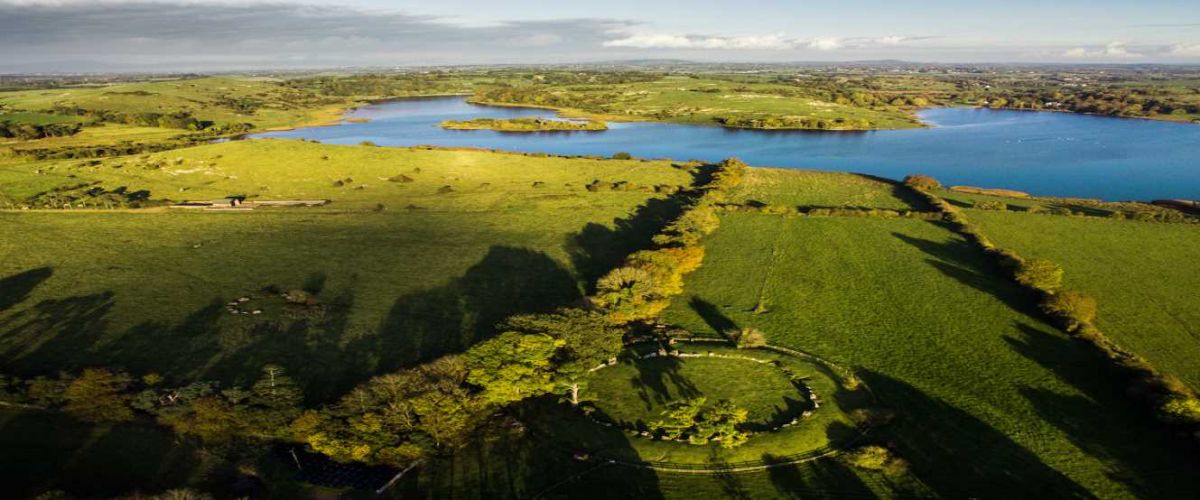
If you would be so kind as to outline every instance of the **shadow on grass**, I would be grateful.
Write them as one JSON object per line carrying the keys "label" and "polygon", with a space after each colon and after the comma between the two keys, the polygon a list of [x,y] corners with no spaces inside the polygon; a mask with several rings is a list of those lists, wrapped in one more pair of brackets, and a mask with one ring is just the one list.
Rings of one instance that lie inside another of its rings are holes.
{"label": "shadow on grass", "polygon": [[699,297],[693,296],[689,301],[689,307],[694,310],[706,324],[716,333],[723,336],[728,332],[733,330],[737,330],[737,324],[730,318],[716,305]]}
{"label": "shadow on grass", "polygon": [[637,208],[630,216],[614,220],[614,229],[602,224],[588,223],[577,233],[568,237],[565,246],[573,267],[589,293],[593,292],[596,281],[606,273],[620,265],[629,254],[650,247],[654,236],[680,215],[689,198],[686,194],[680,193],[663,199],[653,198]]}
{"label": "shadow on grass", "polygon": [[136,491],[155,492],[184,486],[191,482],[213,476],[213,464],[199,461],[195,449],[181,443],[168,431],[154,427],[135,424],[95,425],[79,422],[65,415],[41,412],[0,413],[0,480],[5,486],[6,493],[16,498],[31,497],[48,490],[62,490],[77,497],[112,497]]}
{"label": "shadow on grass", "polygon": [[697,386],[680,372],[683,363],[681,359],[671,356],[665,356],[630,362],[638,373],[636,378],[630,379],[631,389],[637,391],[639,397],[644,403],[646,410],[650,410],[656,405],[664,405],[673,401],[679,401],[704,396]]}
{"label": "shadow on grass", "polygon": [[[789,498],[878,498],[877,494],[870,489],[857,472],[835,458],[825,458],[800,464],[778,465],[767,469],[768,478],[780,497]],[[766,464],[779,463],[783,459],[765,453],[762,458]]]}
{"label": "shadow on grass", "polygon": [[653,470],[609,462],[609,458],[631,463],[642,461],[623,430],[593,423],[571,409],[548,398],[525,401],[513,409],[527,425],[525,432],[513,432],[512,427],[502,423],[488,430],[489,438],[451,457],[419,470],[421,474],[397,488],[401,498],[433,497],[446,498],[633,498],[654,500],[662,497],[657,474]]}
{"label": "shadow on grass", "polygon": [[891,187],[891,195],[908,205],[912,210],[919,211],[933,211],[934,207],[925,199],[912,191],[901,183],[889,178],[881,177],[868,174],[856,173],[855,175],[871,180],[887,184]]}
{"label": "shadow on grass", "polygon": [[1153,421],[1148,409],[1140,407],[1122,392],[1129,383],[1097,353],[1084,348],[1067,337],[1046,333],[1018,322],[1017,327],[1023,334],[1022,338],[1005,337],[1015,351],[1057,375],[1061,380],[1077,389],[1083,395],[1071,395],[1033,388],[1022,389],[1021,393],[1033,406],[1040,417],[1062,431],[1080,449],[1101,461],[1115,465],[1107,475],[1113,480],[1125,485],[1137,496],[1143,498],[1200,498],[1200,476],[1193,472],[1200,469],[1200,460],[1196,459],[1194,446],[1174,439],[1158,424]]}
{"label": "shadow on grass", "polygon": [[40,284],[51,277],[53,273],[53,269],[49,267],[40,267],[0,279],[0,313],[26,300],[31,292]]}
{"label": "shadow on grass", "polygon": [[1093,498],[1091,493],[1058,471],[1042,462],[1040,458],[999,431],[972,415],[943,401],[933,398],[907,383],[877,372],[864,371],[859,374],[886,406],[897,410],[901,418],[874,436],[889,440],[897,449],[900,456],[909,461],[912,475],[938,495],[949,497],[1025,498]]}
{"label": "shadow on grass", "polygon": [[[929,264],[945,275],[965,285],[996,298],[1012,309],[1031,318],[1042,318],[1036,304],[1036,297],[1030,292],[1005,278],[1005,271],[973,245],[957,236],[952,240],[941,242],[914,237],[893,231],[893,236],[925,253],[932,258],[926,260]],[[934,223],[940,226],[945,226],[940,223]]]}
{"label": "shadow on grass", "polygon": [[[398,298],[380,328],[375,349],[366,349],[379,356],[378,371],[390,371],[411,363],[461,351],[494,334],[498,323],[514,314],[547,312],[578,303],[582,295],[571,273],[559,263],[541,252],[523,248],[493,246],[481,261],[468,269],[464,275],[439,288]],[[361,346],[355,346],[359,352],[365,353]]]}

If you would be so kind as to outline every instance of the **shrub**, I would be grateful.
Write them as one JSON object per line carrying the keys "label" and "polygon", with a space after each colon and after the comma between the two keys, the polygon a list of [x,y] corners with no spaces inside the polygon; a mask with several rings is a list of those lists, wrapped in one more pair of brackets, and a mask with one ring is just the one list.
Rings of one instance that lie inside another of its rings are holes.
{"label": "shrub", "polygon": [[924,190],[932,190],[941,188],[941,183],[931,176],[920,174],[906,176],[903,180],[903,183],[907,186],[917,189]]}
{"label": "shrub", "polygon": [[876,445],[866,445],[852,451],[845,455],[845,460],[851,465],[863,469],[882,472],[890,476],[901,475],[907,471],[908,465],[906,461],[893,455],[887,448]]}
{"label": "shrub", "polygon": [[1200,423],[1200,400],[1194,397],[1179,395],[1167,397],[1159,407],[1159,418],[1170,423],[1196,424]]}
{"label": "shrub", "polygon": [[745,327],[740,329],[732,329],[726,333],[729,339],[734,342],[739,349],[763,347],[767,344],[765,335],[760,331],[754,328],[749,327]]}
{"label": "shrub", "polygon": [[1097,303],[1093,297],[1079,292],[1071,291],[1064,291],[1053,295],[1048,296],[1042,305],[1044,310],[1052,315],[1065,319],[1068,324],[1068,331],[1073,331],[1083,324],[1089,324],[1095,319],[1097,312]]}
{"label": "shrub", "polygon": [[620,151],[622,152],[617,152],[612,155],[612,159],[621,160],[627,160],[632,159],[632,155],[628,152]]}
{"label": "shrub", "polygon": [[448,185],[444,185],[437,190],[437,194],[446,194],[450,193],[454,191],[453,187]]}
{"label": "shrub", "polygon": [[896,415],[896,411],[886,408],[862,408],[851,411],[848,416],[855,424],[861,428],[876,428],[886,425],[895,419]]}
{"label": "shrub", "polygon": [[1022,263],[1018,268],[1014,277],[1020,284],[1053,294],[1061,285],[1064,271],[1055,263],[1044,259],[1033,259]]}
{"label": "shrub", "polygon": [[388,181],[393,182],[406,183],[410,183],[414,181],[414,179],[406,175],[402,174],[399,174],[388,178]]}
{"label": "shrub", "polygon": [[982,200],[974,202],[974,208],[984,210],[991,210],[1004,211],[1008,209],[1007,203],[997,200]]}
{"label": "shrub", "polygon": [[1059,215],[1070,216],[1075,214],[1070,208],[1064,207],[1054,207],[1049,210],[1052,215]]}
{"label": "shrub", "polygon": [[378,145],[372,141],[368,140],[364,140],[359,143],[360,146],[374,147],[378,147]]}

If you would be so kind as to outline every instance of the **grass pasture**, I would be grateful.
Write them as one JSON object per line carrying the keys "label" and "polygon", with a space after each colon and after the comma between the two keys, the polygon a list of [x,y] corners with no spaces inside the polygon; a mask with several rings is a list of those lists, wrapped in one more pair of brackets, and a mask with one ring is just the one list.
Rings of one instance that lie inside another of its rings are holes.
{"label": "grass pasture", "polygon": [[[334,397],[366,376],[459,349],[490,333],[495,323],[513,313],[545,310],[575,303],[599,274],[614,266],[628,251],[641,247],[675,209],[669,199],[643,191],[588,192],[584,186],[596,178],[623,179],[647,185],[691,183],[690,174],[663,163],[579,160],[470,152],[327,146],[291,141],[249,141],[226,143],[170,152],[171,166],[158,169],[113,168],[109,163],[70,171],[77,178],[165,193],[184,192],[198,200],[241,192],[274,199],[327,198],[334,202],[322,208],[266,209],[238,213],[180,211],[162,208],[138,211],[36,211],[0,213],[0,291],[0,358],[7,370],[30,376],[99,365],[165,374],[173,383],[204,379],[245,382],[265,363],[280,363],[304,383],[311,401]],[[297,320],[269,315],[249,317],[228,314],[223,304],[269,286],[316,291],[325,309],[319,317]],[[219,174],[176,173],[221,155]],[[335,187],[332,180],[353,177],[372,188]],[[412,182],[378,180],[403,174]]]}
{"label": "grass pasture", "polygon": [[756,168],[749,171],[742,184],[735,189],[729,201],[739,203],[760,203],[808,208],[875,208],[899,210],[914,210],[924,205],[906,190],[891,182],[859,174],[789,169]]}
{"label": "grass pasture", "polygon": [[[571,116],[594,116],[601,119],[622,120],[658,120],[705,125],[718,125],[718,118],[744,118],[789,117],[827,120],[834,129],[843,127],[832,124],[834,119],[842,119],[851,123],[866,119],[870,129],[898,129],[920,127],[920,122],[906,110],[898,107],[865,107],[828,101],[794,86],[771,83],[745,82],[716,78],[694,78],[683,76],[666,76],[652,80],[601,85],[541,85],[534,88],[540,96],[532,100],[523,100],[520,104],[549,105],[555,101],[566,102],[561,106],[552,106]],[[488,99],[485,95],[481,102],[516,104],[507,100]]]}
{"label": "grass pasture", "polygon": [[[883,432],[911,464],[911,473],[926,486],[944,495],[983,496],[1185,496],[1200,485],[1192,481],[1155,481],[1194,466],[1194,458],[1177,451],[1149,420],[1126,402],[1118,384],[1106,375],[1105,364],[1036,318],[1033,299],[1009,282],[979,252],[945,228],[924,221],[844,218],[783,218],[749,214],[723,215],[721,229],[707,240],[705,265],[686,280],[685,294],[666,311],[666,319],[691,330],[711,334],[734,326],[760,328],[772,344],[806,350],[856,370],[882,403],[898,411],[899,421]],[[761,300],[767,305],[765,314],[752,312]]]}
{"label": "grass pasture", "polygon": [[968,217],[980,225],[986,234],[1002,247],[1014,249],[1024,257],[1050,259],[1065,269],[1064,286],[1096,297],[1100,308],[1097,325],[1117,343],[1145,357],[1162,370],[1179,376],[1194,389],[1200,389],[1200,296],[1200,273],[1195,266],[1200,260],[1200,228],[1193,224],[1171,224],[1029,214],[980,210],[969,210]]}

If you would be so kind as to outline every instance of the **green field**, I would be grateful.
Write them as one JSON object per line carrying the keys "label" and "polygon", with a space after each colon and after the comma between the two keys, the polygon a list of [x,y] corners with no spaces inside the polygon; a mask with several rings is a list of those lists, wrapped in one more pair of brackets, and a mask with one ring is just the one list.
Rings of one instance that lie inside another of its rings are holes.
{"label": "green field", "polygon": [[[482,103],[533,105],[559,109],[569,116],[592,116],[617,120],[655,120],[715,126],[729,119],[727,125],[752,128],[819,128],[833,130],[890,129],[911,128],[921,126],[906,106],[867,106],[844,102],[834,102],[817,93],[799,86],[770,83],[747,82],[728,79],[675,76],[637,78],[633,81],[603,84],[558,84],[548,82],[512,87],[486,88],[477,92],[473,99]],[[805,120],[803,125],[732,123],[739,120],[779,119]]]}
{"label": "green field", "polygon": [[[103,211],[0,213],[2,276],[15,284],[0,316],[0,355],[9,371],[32,375],[97,365],[118,366],[140,373],[158,372],[177,382],[205,379],[243,382],[266,363],[281,363],[302,380],[312,401],[332,397],[369,375],[463,348],[512,313],[545,310],[574,303],[596,276],[649,238],[673,203],[649,191],[589,192],[583,186],[597,178],[649,184],[690,184],[690,174],[663,163],[546,158],[476,152],[407,150],[317,145],[293,141],[228,142],[168,153],[171,166],[150,170],[132,166],[60,167],[81,179],[97,179],[106,186],[125,185],[178,199],[207,199],[237,193],[271,199],[316,198],[333,200],[326,208],[260,209],[241,213],[181,211],[163,208],[134,213]],[[317,291],[329,310],[317,323],[230,316],[222,304],[269,286]],[[350,178],[357,181],[337,188],[333,182]],[[387,181],[402,174],[411,181]]]}
{"label": "green field", "polygon": [[[0,183],[0,375],[30,378],[99,367],[164,376],[161,388],[215,380],[223,388],[249,387],[268,363],[282,366],[303,391],[303,407],[335,414],[348,408],[341,398],[365,380],[471,348],[512,315],[583,306],[599,280],[635,251],[659,247],[653,237],[676,218],[689,235],[713,221],[687,204],[696,199],[719,204],[719,228],[686,250],[705,258],[655,324],[629,327],[627,339],[649,331],[713,338],[745,327],[762,331],[770,345],[815,354],[818,358],[684,340],[670,345],[689,357],[631,359],[658,347],[651,343],[629,346],[617,364],[589,374],[582,402],[620,425],[603,426],[550,395],[487,411],[468,447],[434,454],[396,485],[392,497],[523,498],[1035,497],[1194,498],[1200,490],[1199,459],[1126,395],[1126,380],[1103,359],[1045,322],[1035,297],[947,225],[882,211],[932,211],[927,203],[895,181],[850,173],[752,168],[730,189],[720,167],[633,159],[574,158],[465,149],[342,146],[274,139],[207,143],[221,134],[116,121],[90,123],[70,108],[132,114],[186,113],[214,124],[250,123],[256,130],[335,122],[342,108],[387,97],[469,93],[489,103],[556,108],[568,116],[767,128],[903,128],[921,126],[910,113],[920,106],[1012,97],[1004,107],[1025,107],[1047,92],[1005,71],[985,75],[873,75],[793,72],[666,74],[649,72],[504,69],[375,75],[299,76],[295,78],[205,77],[0,92],[0,121],[35,124],[88,122],[76,135],[24,141],[1,140]],[[1099,329],[1158,368],[1200,389],[1200,273],[1200,225],[1176,222],[1182,214],[1149,204],[939,192],[1001,247],[1063,265],[1066,286],[1099,299]],[[143,407],[134,422],[89,425],[61,411],[19,411],[0,398],[0,477],[22,498],[53,488],[99,498],[191,486],[223,496],[244,496],[232,486],[252,475],[265,485],[256,496],[285,498],[366,494],[304,484],[276,446],[293,435],[240,435],[236,444],[202,442],[157,424]],[[672,402],[700,395],[749,409],[749,441],[733,449],[653,439],[638,434]],[[888,475],[851,466],[846,451],[861,444],[882,444],[909,464],[907,471]],[[1188,79],[1154,83],[1170,97],[1171,119],[1191,118]],[[720,472],[724,464],[772,464],[830,448],[844,455],[750,472]],[[895,410],[891,424],[864,432],[850,412],[870,407]],[[1105,81],[1097,106],[1124,100],[1128,74]],[[821,409],[783,427],[808,402],[794,375],[821,396]],[[36,160],[37,153],[107,148],[70,159]],[[653,471],[673,464],[710,469],[708,476]],[[762,357],[778,365],[706,356],[708,352]],[[282,297],[301,290],[316,298],[298,307]],[[264,207],[266,201],[307,201],[318,206]],[[1135,110],[1120,113],[1162,118],[1166,108]],[[459,381],[457,387],[476,396],[487,389]],[[1068,76],[1038,72],[1037,82]],[[16,385],[2,379],[0,397]],[[864,384],[852,388],[847,368]]]}
{"label": "green field", "polygon": [[919,200],[915,200],[908,191],[891,182],[859,174],[784,169],[756,168],[749,173],[743,183],[732,194],[729,201],[744,204],[756,203],[804,208],[877,208],[899,210],[915,210],[924,206]]}
{"label": "green field", "polygon": [[[885,432],[912,464],[912,473],[935,491],[954,496],[1179,496],[1199,486],[1193,481],[1157,482],[1156,477],[1181,473],[1196,460],[1172,449],[1165,436],[1125,400],[1117,383],[1105,375],[1104,364],[1037,319],[1034,300],[1001,276],[979,252],[949,231],[926,221],[841,218],[784,218],[747,214],[724,215],[721,228],[707,243],[706,265],[687,280],[685,298],[675,301],[664,317],[694,331],[712,333],[732,326],[760,328],[774,344],[803,349],[856,369],[881,402],[899,411],[901,422]],[[758,301],[766,303],[767,313],[753,314]]]}
{"label": "green field", "polygon": [[1200,294],[1188,292],[1200,290],[1200,273],[1195,272],[1195,264],[1200,261],[1200,228],[1193,224],[1170,224],[973,210],[968,213],[999,246],[1011,248],[1028,258],[1050,259],[1065,269],[1065,287],[1085,292],[1097,298],[1100,309],[1097,325],[1117,343],[1143,356],[1168,373],[1177,375],[1194,388],[1200,388],[1200,333]]}

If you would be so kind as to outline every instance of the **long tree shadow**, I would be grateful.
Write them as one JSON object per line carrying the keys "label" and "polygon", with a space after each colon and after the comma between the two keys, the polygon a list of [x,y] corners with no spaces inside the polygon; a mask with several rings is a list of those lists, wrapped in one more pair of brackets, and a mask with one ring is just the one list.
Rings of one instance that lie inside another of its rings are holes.
{"label": "long tree shadow", "polygon": [[1040,318],[1041,314],[1036,305],[1036,297],[1031,292],[1004,278],[1005,272],[1000,266],[970,243],[958,237],[946,242],[941,242],[914,237],[893,231],[893,236],[931,256],[925,261],[945,275],[965,285],[997,298],[1010,308],[1032,318]]}
{"label": "long tree shadow", "polygon": [[1200,460],[1195,457],[1194,446],[1176,441],[1152,420],[1147,409],[1139,407],[1122,392],[1129,382],[1115,371],[1099,353],[1083,348],[1067,337],[1052,335],[1019,323],[1023,338],[1005,338],[1015,351],[1054,373],[1063,381],[1080,391],[1083,395],[1069,395],[1036,388],[1023,388],[1020,393],[1029,400],[1041,418],[1058,428],[1080,449],[1102,461],[1116,466],[1108,473],[1110,478],[1127,486],[1140,498],[1200,498],[1200,476],[1193,472],[1200,469]]}
{"label": "long tree shadow", "polygon": [[689,301],[689,307],[695,311],[706,324],[716,333],[720,335],[725,335],[729,331],[737,329],[737,324],[723,312],[714,304],[699,297],[694,296]]}
{"label": "long tree shadow", "polygon": [[650,198],[627,217],[613,220],[613,228],[598,223],[588,223],[579,232],[567,237],[565,248],[580,279],[589,293],[593,292],[596,281],[606,273],[619,265],[630,253],[650,247],[653,236],[661,232],[664,227],[679,216],[690,198],[689,194],[682,192],[666,198]]}
{"label": "long tree shadow", "polygon": [[14,498],[33,497],[46,490],[62,490],[72,495],[87,498],[115,497],[137,490],[158,491],[180,487],[201,478],[197,473],[213,464],[202,464],[192,447],[179,441],[166,429],[138,424],[96,425],[79,422],[63,414],[21,412],[17,413],[0,413],[0,432],[4,437],[4,446],[0,447],[0,481]]}
{"label": "long tree shadow", "polygon": [[54,271],[50,266],[33,269],[0,279],[0,313],[26,300],[31,292],[39,285],[51,277]]}
{"label": "long tree shadow", "polygon": [[7,368],[19,374],[37,373],[42,374],[73,368],[82,357],[80,351],[89,349],[100,340],[107,326],[107,317],[114,304],[112,292],[103,292],[95,294],[44,300],[4,321],[0,326],[0,357],[7,361]]}
{"label": "long tree shadow", "polygon": [[914,210],[919,211],[931,211],[935,209],[926,199],[918,195],[909,188],[893,179],[861,173],[855,173],[854,175],[878,182],[884,183],[891,186],[891,194],[896,198],[902,201]]}
{"label": "long tree shadow", "polygon": [[441,287],[426,291],[405,295],[397,299],[376,334],[352,343],[347,349],[350,357],[359,359],[360,365],[374,373],[389,371],[420,361],[462,351],[496,333],[497,323],[514,314],[547,312],[579,303],[582,295],[572,274],[558,262],[541,252],[523,248],[493,246],[481,261],[467,270],[464,275]]}
{"label": "long tree shadow", "polygon": [[[878,495],[869,488],[860,475],[837,459],[827,458],[799,464],[776,465],[767,469],[768,478],[779,497],[792,498],[878,498]],[[762,458],[765,463],[776,464],[784,460],[780,457],[765,453]]]}
{"label": "long tree shadow", "polygon": [[899,455],[910,462],[910,472],[921,482],[940,496],[990,498],[1094,498],[1089,491],[1045,463],[1040,458],[999,431],[972,415],[943,401],[930,397],[918,389],[902,381],[877,372],[863,371],[861,377],[886,406],[896,409],[902,418],[882,430],[881,436],[888,438],[898,449]]}

